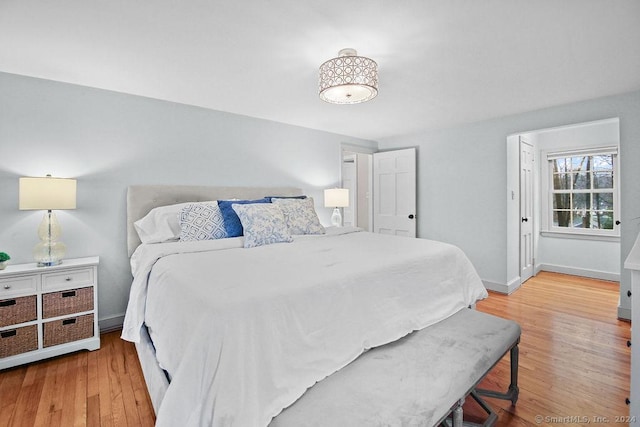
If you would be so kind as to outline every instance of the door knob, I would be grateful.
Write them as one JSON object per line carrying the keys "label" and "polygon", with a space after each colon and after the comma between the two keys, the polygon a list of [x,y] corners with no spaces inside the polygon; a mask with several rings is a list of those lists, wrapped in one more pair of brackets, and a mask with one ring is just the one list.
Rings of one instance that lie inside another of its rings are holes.
{"label": "door knob", "polygon": [[522,222],[528,222],[528,218],[524,217],[522,218]]}
{"label": "door knob", "polygon": [[415,216],[413,214],[409,214],[408,217],[410,219],[414,219]]}

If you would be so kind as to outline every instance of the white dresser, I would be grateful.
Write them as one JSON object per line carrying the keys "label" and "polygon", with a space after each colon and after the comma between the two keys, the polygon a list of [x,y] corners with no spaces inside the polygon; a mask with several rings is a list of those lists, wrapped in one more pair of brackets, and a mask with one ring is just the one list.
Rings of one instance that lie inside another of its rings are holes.
{"label": "white dresser", "polygon": [[100,341],[98,324],[97,277],[98,257],[65,259],[61,265],[49,267],[37,267],[35,263],[11,265],[0,271],[0,369],[6,368],[83,349],[94,350],[100,348]]}
{"label": "white dresser", "polygon": [[632,324],[631,325],[631,384],[630,403],[629,407],[630,411],[630,421],[629,425],[636,426],[640,426],[640,234],[635,243],[624,264],[624,268],[631,271]]}

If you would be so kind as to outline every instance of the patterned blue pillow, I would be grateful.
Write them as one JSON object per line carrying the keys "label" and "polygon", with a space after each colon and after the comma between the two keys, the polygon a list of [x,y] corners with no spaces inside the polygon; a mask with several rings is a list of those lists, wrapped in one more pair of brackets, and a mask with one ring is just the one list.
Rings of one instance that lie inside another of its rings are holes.
{"label": "patterned blue pillow", "polygon": [[287,228],[282,211],[278,206],[271,204],[232,204],[232,208],[238,215],[244,230],[244,247],[248,248],[282,242],[290,242],[293,240]]}
{"label": "patterned blue pillow", "polygon": [[270,203],[270,199],[262,198],[263,199],[251,200],[218,200],[218,204],[224,220],[224,226],[228,237],[237,237],[243,235],[243,227],[238,216],[231,206],[233,204],[247,204],[266,203]]}
{"label": "patterned blue pillow", "polygon": [[321,225],[314,207],[314,203],[313,198],[298,199],[282,198],[273,198],[272,203],[281,208],[290,234],[295,235],[318,234],[325,234],[325,228]]}
{"label": "patterned blue pillow", "polygon": [[181,230],[180,237],[180,241],[190,241],[219,239],[228,237],[225,229],[223,217],[216,202],[202,202],[200,203],[191,203],[184,206],[179,213],[179,221]]}

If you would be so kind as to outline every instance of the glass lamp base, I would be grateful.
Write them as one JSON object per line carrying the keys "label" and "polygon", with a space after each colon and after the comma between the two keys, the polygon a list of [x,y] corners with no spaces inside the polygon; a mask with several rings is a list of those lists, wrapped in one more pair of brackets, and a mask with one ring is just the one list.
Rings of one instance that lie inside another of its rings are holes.
{"label": "glass lamp base", "polygon": [[55,241],[45,240],[36,245],[33,251],[33,255],[38,267],[60,265],[66,252],[66,246],[64,243]]}
{"label": "glass lamp base", "polygon": [[48,267],[62,264],[62,260],[57,260],[59,261],[54,261],[44,262],[42,261],[37,263],[37,267]]}
{"label": "glass lamp base", "polygon": [[336,207],[333,212],[331,218],[331,222],[332,226],[339,227],[343,226],[342,225],[342,219],[340,211],[340,209]]}
{"label": "glass lamp base", "polygon": [[66,253],[66,245],[56,240],[61,236],[61,228],[54,213],[49,211],[45,215],[39,227],[38,234],[41,240],[35,247],[33,251],[33,255],[38,267],[52,266],[61,264],[62,260]]}

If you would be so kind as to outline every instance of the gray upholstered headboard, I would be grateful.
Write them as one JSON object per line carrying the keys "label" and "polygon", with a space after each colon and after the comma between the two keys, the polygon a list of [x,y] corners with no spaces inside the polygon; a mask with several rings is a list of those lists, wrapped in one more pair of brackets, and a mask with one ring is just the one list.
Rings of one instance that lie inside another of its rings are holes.
{"label": "gray upholstered headboard", "polygon": [[128,187],[127,198],[127,236],[128,256],[130,257],[141,242],[135,229],[133,223],[144,216],[155,207],[187,202],[208,201],[222,199],[256,199],[268,196],[294,196],[303,194],[301,189],[292,187],[224,187],[202,186],[162,185],[137,185]]}

